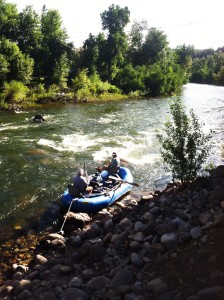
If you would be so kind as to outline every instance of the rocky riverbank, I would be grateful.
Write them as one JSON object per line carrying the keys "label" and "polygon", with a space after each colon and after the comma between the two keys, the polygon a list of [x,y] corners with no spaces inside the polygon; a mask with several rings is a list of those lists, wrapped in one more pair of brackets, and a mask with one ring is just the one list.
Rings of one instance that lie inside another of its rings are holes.
{"label": "rocky riverbank", "polygon": [[176,184],[170,184],[164,191],[146,192],[139,194],[132,193],[111,207],[91,216],[84,214],[68,213],[64,228],[64,234],[52,233],[39,235],[38,245],[32,253],[33,257],[28,265],[15,263],[11,266],[12,272],[9,277],[2,281],[0,289],[0,299],[65,299],[94,300],[98,299],[129,300],[181,300],[224,299],[224,263],[223,259],[224,247],[223,235],[224,231],[224,166],[218,166],[209,177],[199,178],[194,182],[184,187]]}

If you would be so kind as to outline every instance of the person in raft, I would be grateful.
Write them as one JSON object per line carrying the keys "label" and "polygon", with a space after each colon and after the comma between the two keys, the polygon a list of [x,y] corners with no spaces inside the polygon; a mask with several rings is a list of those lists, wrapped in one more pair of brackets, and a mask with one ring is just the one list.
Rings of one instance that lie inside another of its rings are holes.
{"label": "person in raft", "polygon": [[112,154],[112,158],[109,164],[107,165],[102,166],[98,166],[96,169],[97,171],[102,172],[104,170],[105,170],[110,174],[114,174],[118,173],[120,166],[120,161],[119,157],[118,157],[116,152],[113,152]]}
{"label": "person in raft", "polygon": [[73,195],[87,194],[91,194],[93,190],[93,187],[89,186],[88,185],[87,179],[88,178],[84,177],[84,171],[83,169],[79,169],[76,175],[74,176],[73,181],[73,185],[68,185],[69,193],[71,193]]}

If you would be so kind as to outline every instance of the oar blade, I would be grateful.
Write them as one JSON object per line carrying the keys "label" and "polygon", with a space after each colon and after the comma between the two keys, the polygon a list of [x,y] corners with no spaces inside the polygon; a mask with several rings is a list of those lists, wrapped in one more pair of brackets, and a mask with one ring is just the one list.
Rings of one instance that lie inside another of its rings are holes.
{"label": "oar blade", "polygon": [[125,183],[127,183],[134,186],[139,187],[139,184],[133,182],[129,182],[125,180],[123,180],[119,178],[113,176],[109,176],[109,178],[115,180],[115,181],[119,181]]}

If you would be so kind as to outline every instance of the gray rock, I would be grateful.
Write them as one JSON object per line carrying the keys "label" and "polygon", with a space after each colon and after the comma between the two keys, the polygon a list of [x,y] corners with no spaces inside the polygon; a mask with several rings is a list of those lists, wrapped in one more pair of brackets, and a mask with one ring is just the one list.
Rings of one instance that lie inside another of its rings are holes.
{"label": "gray rock", "polygon": [[112,279],[109,285],[110,285],[110,288],[115,289],[117,289],[118,286],[123,285],[131,285],[133,282],[133,278],[134,280],[133,273],[127,268],[123,268],[125,269],[118,270]]}
{"label": "gray rock", "polygon": [[23,290],[17,297],[18,300],[25,300],[32,299],[32,295],[30,291],[28,290]]}
{"label": "gray rock", "polygon": [[56,240],[54,239],[61,240],[65,243],[66,242],[65,238],[61,235],[56,233],[50,233],[47,237],[46,239],[51,240]]}
{"label": "gray rock", "polygon": [[176,243],[178,240],[177,234],[175,233],[165,233],[167,234],[163,234],[161,237],[161,243],[164,244]]}
{"label": "gray rock", "polygon": [[202,237],[203,233],[202,235],[202,229],[199,227],[195,227],[191,229],[190,232],[193,239],[197,239],[201,237]]}
{"label": "gray rock", "polygon": [[84,300],[86,295],[86,294],[83,290],[75,288],[67,288],[66,290],[65,288],[64,295],[66,300],[68,299],[69,300],[75,299],[79,300],[83,299]]}
{"label": "gray rock", "polygon": [[212,214],[209,212],[205,212],[201,213],[199,217],[199,221],[200,221],[202,225],[205,225],[212,221]]}
{"label": "gray rock", "polygon": [[133,222],[129,219],[127,218],[125,218],[121,220],[119,224],[119,227],[125,230],[133,228]]}
{"label": "gray rock", "polygon": [[140,255],[134,252],[135,253],[131,253],[131,261],[132,265],[138,268],[140,268],[144,266],[144,262]]}
{"label": "gray rock", "polygon": [[144,239],[145,237],[142,232],[136,232],[138,233],[134,234],[133,238],[132,236],[133,241],[142,242],[144,242]]}
{"label": "gray rock", "polygon": [[35,258],[35,263],[38,265],[45,265],[48,261],[48,259],[43,256],[39,254],[37,254]]}
{"label": "gray rock", "polygon": [[103,276],[94,277],[87,282],[86,287],[93,290],[97,290],[100,289],[105,286],[109,283],[109,279],[106,277],[102,275]]}
{"label": "gray rock", "polygon": [[70,288],[81,288],[83,283],[81,278],[77,277],[73,277],[70,281],[68,285]]}
{"label": "gray rock", "polygon": [[79,235],[73,236],[73,235],[69,237],[69,241],[72,245],[76,246],[80,246],[82,242],[82,240],[80,236]]}
{"label": "gray rock", "polygon": [[224,214],[222,213],[218,213],[220,214],[215,215],[214,220],[214,225],[215,227],[219,227],[224,226]]}
{"label": "gray rock", "polygon": [[134,226],[135,233],[136,232],[138,232],[143,230],[145,225],[145,224],[140,221],[137,221]]}
{"label": "gray rock", "polygon": [[203,289],[198,292],[198,297],[204,299],[209,299],[209,300],[213,298],[217,298],[218,295],[219,299],[223,299],[224,295],[224,286],[214,286],[214,287]]}
{"label": "gray rock", "polygon": [[170,224],[160,224],[156,226],[154,230],[155,230],[156,234],[161,235],[174,232],[177,228],[177,225],[172,223]]}
{"label": "gray rock", "polygon": [[156,278],[152,280],[147,284],[147,287],[153,292],[159,294],[167,292],[168,287],[166,283],[160,278]]}
{"label": "gray rock", "polygon": [[60,239],[55,239],[50,242],[50,247],[55,250],[65,250],[65,246],[66,248],[64,241]]}

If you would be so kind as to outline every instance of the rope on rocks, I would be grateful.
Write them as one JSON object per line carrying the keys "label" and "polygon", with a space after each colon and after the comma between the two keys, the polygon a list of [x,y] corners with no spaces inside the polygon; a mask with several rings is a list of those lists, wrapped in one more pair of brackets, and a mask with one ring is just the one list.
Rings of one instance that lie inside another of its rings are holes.
{"label": "rope on rocks", "polygon": [[68,215],[68,214],[70,211],[71,207],[73,203],[73,201],[77,200],[79,198],[76,198],[72,199],[72,200],[70,204],[69,208],[66,214],[64,221],[60,230],[58,233],[59,234],[64,235],[64,233],[63,228],[67,219]]}

